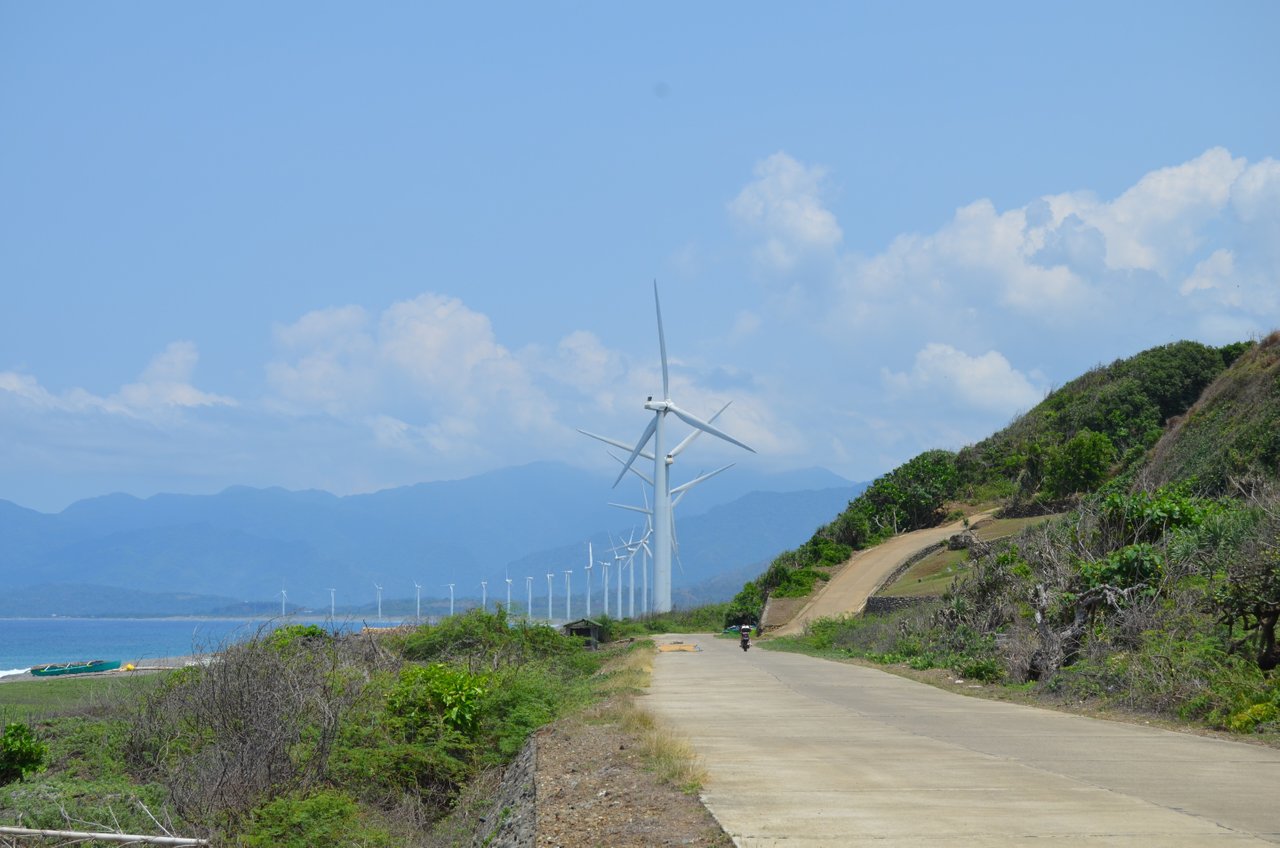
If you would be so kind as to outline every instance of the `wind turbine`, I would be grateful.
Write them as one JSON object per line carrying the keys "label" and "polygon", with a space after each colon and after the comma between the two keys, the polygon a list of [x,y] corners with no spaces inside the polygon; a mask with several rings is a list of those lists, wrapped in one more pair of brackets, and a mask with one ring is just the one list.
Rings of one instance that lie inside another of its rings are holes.
{"label": "wind turbine", "polygon": [[654,612],[669,612],[672,606],[671,583],[671,555],[673,546],[672,525],[672,493],[669,481],[669,465],[674,459],[675,453],[691,443],[696,433],[682,441],[670,455],[666,451],[666,417],[670,413],[698,431],[705,432],[754,453],[749,446],[681,408],[670,399],[669,369],[657,285],[655,280],[654,287],[655,306],[663,381],[661,399],[655,401],[651,396],[644,405],[645,409],[653,412],[654,416],[633,448],[614,484],[620,482],[651,440],[653,440],[654,484]]}
{"label": "wind turbine", "polygon": [[454,590],[455,584],[453,583],[448,584],[450,595],[450,612],[449,614],[451,618],[454,614]]}
{"label": "wind turbine", "polygon": [[571,611],[571,570],[564,570],[566,581],[566,621],[572,620]]}
{"label": "wind turbine", "polygon": [[553,587],[552,582],[554,577],[554,573],[547,573],[548,593],[548,612],[547,619],[549,624],[553,619]]}
{"label": "wind turbine", "polygon": [[480,581],[482,589],[482,611],[487,611],[487,581]]}
{"label": "wind turbine", "polygon": [[281,594],[281,617],[286,617],[286,602],[287,594],[286,590],[282,587]]}
{"label": "wind turbine", "polygon": [[382,621],[382,586],[376,583],[374,583],[377,595],[377,610],[378,620]]}
{"label": "wind turbine", "polygon": [[586,616],[589,620],[591,616],[591,606],[590,602],[591,596],[591,571],[593,567],[593,553],[590,540],[588,546],[588,560],[585,567],[586,581]]}
{"label": "wind turbine", "polygon": [[331,596],[331,609],[330,618],[331,620],[335,618],[335,591],[334,587],[329,589]]}
{"label": "wind turbine", "polygon": [[526,576],[527,600],[525,616],[527,620],[531,620],[532,614],[532,583],[534,578],[531,576]]}
{"label": "wind turbine", "polygon": [[505,581],[507,585],[507,590],[506,611],[507,615],[511,615],[511,603],[512,579],[506,576]]}

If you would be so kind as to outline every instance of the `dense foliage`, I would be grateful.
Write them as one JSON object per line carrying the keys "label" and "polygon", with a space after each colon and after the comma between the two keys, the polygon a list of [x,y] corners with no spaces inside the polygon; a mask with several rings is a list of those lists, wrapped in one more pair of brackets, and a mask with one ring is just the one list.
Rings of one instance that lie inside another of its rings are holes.
{"label": "dense foliage", "polygon": [[[183,834],[206,835],[232,845],[433,845],[432,824],[448,814],[470,780],[516,755],[530,732],[591,697],[590,679],[605,658],[546,627],[510,623],[504,614],[474,611],[404,634],[337,637],[315,626],[291,626],[227,647],[208,662],[166,674],[144,692],[96,704],[90,712],[48,716],[35,723],[34,730],[49,741],[48,769],[36,778],[0,788],[0,818],[12,820],[20,810],[27,825],[59,828],[75,822],[154,833],[156,820]],[[21,725],[8,725],[14,751],[31,751],[31,740]]]}
{"label": "dense foliage", "polygon": [[43,767],[47,754],[47,747],[36,737],[28,726],[22,723],[12,722],[0,728],[0,785],[14,782]]}

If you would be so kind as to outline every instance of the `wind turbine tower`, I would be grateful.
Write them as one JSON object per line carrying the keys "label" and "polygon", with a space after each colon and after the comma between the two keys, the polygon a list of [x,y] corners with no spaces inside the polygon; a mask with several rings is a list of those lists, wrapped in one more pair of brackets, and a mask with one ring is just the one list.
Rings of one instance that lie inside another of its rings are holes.
{"label": "wind turbine tower", "polygon": [[482,611],[487,611],[487,581],[480,581],[482,589]]}
{"label": "wind turbine tower", "polygon": [[652,438],[655,470],[654,475],[654,612],[669,612],[672,607],[671,576],[672,532],[672,494],[669,479],[669,466],[674,458],[666,452],[666,416],[672,414],[690,426],[754,453],[749,446],[681,408],[671,400],[668,362],[657,285],[655,280],[654,294],[663,382],[661,400],[649,398],[643,407],[655,414],[633,449],[614,485],[621,481],[636,459]]}
{"label": "wind turbine tower", "polygon": [[526,576],[527,601],[526,606],[526,612],[525,616],[527,620],[531,620],[532,614],[532,588],[533,576]]}
{"label": "wind turbine tower", "polygon": [[593,567],[593,553],[591,544],[589,541],[588,554],[588,560],[585,567],[586,581],[586,617],[590,620],[591,612],[591,606],[590,602],[591,596],[591,571]]}
{"label": "wind turbine tower", "polygon": [[448,584],[450,595],[450,612],[449,614],[451,618],[454,614],[454,590],[455,584],[453,583]]}
{"label": "wind turbine tower", "polygon": [[330,618],[332,621],[335,617],[335,591],[334,587],[329,589],[331,596],[331,605]]}
{"label": "wind turbine tower", "polygon": [[421,617],[420,593],[422,586],[414,582],[416,598],[416,617],[419,621]]}
{"label": "wind turbine tower", "polygon": [[549,624],[553,619],[553,583],[554,573],[547,573],[548,593],[548,610],[547,619]]}
{"label": "wind turbine tower", "polygon": [[287,594],[286,590],[282,587],[281,594],[281,617],[286,617],[286,602]]}
{"label": "wind turbine tower", "polygon": [[382,586],[376,583],[374,583],[377,595],[377,612],[378,620],[382,621]]}

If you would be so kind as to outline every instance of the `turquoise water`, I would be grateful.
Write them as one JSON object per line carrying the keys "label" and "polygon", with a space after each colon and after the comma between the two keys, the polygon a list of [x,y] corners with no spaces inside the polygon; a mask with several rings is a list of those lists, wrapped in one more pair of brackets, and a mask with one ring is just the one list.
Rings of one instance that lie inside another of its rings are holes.
{"label": "turquoise water", "polygon": [[[312,623],[346,632],[359,629],[367,623],[359,620],[338,620],[332,628],[329,620],[291,618],[266,621],[238,619],[102,619],[42,618],[38,619],[0,619],[0,675],[24,671],[37,664],[97,659],[129,662],[207,652],[226,644],[247,638],[262,628],[272,629],[285,624]],[[400,621],[383,620],[381,626],[393,626]]]}

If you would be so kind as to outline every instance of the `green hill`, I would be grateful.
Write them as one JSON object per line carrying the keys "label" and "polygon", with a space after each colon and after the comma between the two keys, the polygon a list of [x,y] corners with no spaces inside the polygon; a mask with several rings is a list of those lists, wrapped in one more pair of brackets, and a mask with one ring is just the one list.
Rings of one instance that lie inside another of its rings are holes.
{"label": "green hill", "polygon": [[805,594],[826,576],[831,553],[876,544],[896,532],[934,525],[960,510],[996,506],[1006,515],[1064,512],[1005,541],[974,545],[955,582],[940,596],[892,614],[818,623],[799,643],[812,650],[830,650],[923,668],[943,667],[966,677],[1032,684],[1043,696],[1108,703],[1280,738],[1280,690],[1273,672],[1280,664],[1275,632],[1280,621],[1280,332],[1261,341],[1214,348],[1187,341],[1159,347],[1093,370],[1063,386],[1005,429],[958,452],[928,451],[880,478],[801,548],[782,555],[735,599],[730,618],[752,618],[767,597]]}

